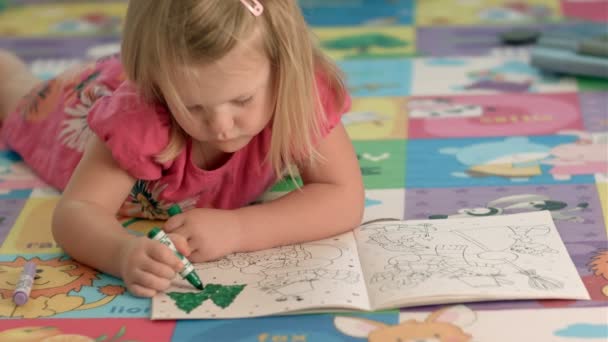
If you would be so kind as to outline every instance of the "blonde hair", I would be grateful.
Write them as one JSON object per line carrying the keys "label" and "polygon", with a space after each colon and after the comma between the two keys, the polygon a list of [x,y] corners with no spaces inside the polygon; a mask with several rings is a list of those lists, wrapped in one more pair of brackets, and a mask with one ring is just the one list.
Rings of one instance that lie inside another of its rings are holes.
{"label": "blonde hair", "polygon": [[[126,17],[121,50],[121,56],[127,77],[137,86],[144,99],[150,102],[175,103],[173,110],[186,110],[171,81],[176,65],[211,62],[225,56],[238,42],[246,40],[256,29],[261,30],[262,44],[274,72],[273,84],[275,92],[271,144],[268,157],[277,177],[288,167],[317,160],[318,154],[315,147],[326,118],[316,84],[317,73],[321,73],[334,95],[333,106],[337,110],[342,108],[346,91],[339,68],[322,53],[306,23],[295,0],[260,0],[264,7],[264,12],[258,17],[253,16],[239,0],[180,0],[170,1],[130,0]],[[176,157],[184,146],[186,135],[173,120],[170,143],[156,158],[161,162],[171,160]],[[293,177],[293,172],[290,167],[288,173]]]}

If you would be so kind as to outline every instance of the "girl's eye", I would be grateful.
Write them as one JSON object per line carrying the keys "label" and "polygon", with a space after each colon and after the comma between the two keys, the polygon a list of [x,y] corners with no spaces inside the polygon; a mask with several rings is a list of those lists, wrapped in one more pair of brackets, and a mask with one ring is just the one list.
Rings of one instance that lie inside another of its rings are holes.
{"label": "girl's eye", "polygon": [[195,112],[196,113],[204,111],[204,108],[202,106],[198,105],[193,105],[195,106],[191,106],[187,107],[187,110],[191,112]]}
{"label": "girl's eye", "polygon": [[250,97],[241,99],[237,99],[233,101],[234,104],[238,106],[243,106],[249,103],[253,98],[252,96]]}

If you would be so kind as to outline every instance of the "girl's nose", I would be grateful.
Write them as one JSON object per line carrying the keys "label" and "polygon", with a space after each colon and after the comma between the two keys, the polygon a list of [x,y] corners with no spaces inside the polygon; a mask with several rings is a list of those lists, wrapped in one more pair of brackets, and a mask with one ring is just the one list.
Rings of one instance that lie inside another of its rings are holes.
{"label": "girl's nose", "polygon": [[219,139],[223,139],[227,138],[230,131],[234,125],[234,120],[230,115],[226,114],[216,114],[210,119],[208,123],[212,133]]}

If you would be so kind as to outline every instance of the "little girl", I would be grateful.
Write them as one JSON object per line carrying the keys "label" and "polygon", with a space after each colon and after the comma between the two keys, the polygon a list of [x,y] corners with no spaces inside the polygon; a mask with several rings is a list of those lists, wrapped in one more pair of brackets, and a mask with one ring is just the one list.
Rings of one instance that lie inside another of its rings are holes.
{"label": "little girl", "polygon": [[[129,0],[120,57],[108,57],[43,83],[33,77],[20,62],[7,53],[0,55],[0,70],[5,81],[0,88],[0,113],[4,116],[2,137],[46,182],[64,191],[55,210],[52,225],[55,240],[75,259],[123,279],[133,295],[150,296],[167,289],[182,263],[166,246],[149,239],[128,234],[117,219],[117,215],[167,220],[167,209],[176,203],[185,212],[169,218],[163,226],[179,248],[193,262],[213,260],[235,252],[243,252],[326,238],[352,229],[360,223],[364,201],[362,181],[356,155],[339,118],[349,109],[350,101],[336,66],[323,56],[313,40],[295,0],[190,0],[168,1]],[[297,168],[304,186],[274,201],[247,207],[287,171]]]}

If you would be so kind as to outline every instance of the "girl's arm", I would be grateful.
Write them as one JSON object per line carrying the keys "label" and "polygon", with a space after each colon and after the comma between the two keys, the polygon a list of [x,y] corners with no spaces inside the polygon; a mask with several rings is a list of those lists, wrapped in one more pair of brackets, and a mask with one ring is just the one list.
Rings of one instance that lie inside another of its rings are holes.
{"label": "girl's arm", "polygon": [[[93,137],[60,200],[54,212],[52,227],[54,238],[65,251],[76,260],[106,273],[122,278],[132,294],[139,296],[151,296],[169,287],[171,280],[183,266],[179,258],[167,247],[146,237],[137,237],[128,233],[116,219],[116,213],[128,195],[136,180],[118,165],[107,148],[97,137]],[[188,255],[187,242],[179,237],[172,237],[175,244],[184,254]]]}
{"label": "girl's arm", "polygon": [[133,238],[119,223],[115,215],[129,193],[135,181],[126,171],[122,170],[114,160],[110,152],[95,135],[89,143],[82,159],[73,174],[55,210],[52,225],[54,238],[65,251],[75,259],[109,274],[120,276],[118,267],[120,264],[116,259],[122,246],[126,240]]}
{"label": "girl's arm", "polygon": [[322,141],[318,150],[323,159],[311,167],[306,166],[299,168],[304,185],[300,190],[296,190],[276,200],[262,204],[242,208],[235,211],[241,231],[238,251],[250,251],[283,245],[322,239],[351,230],[360,224],[364,207],[364,186],[356,154],[344,127],[339,123]]}

